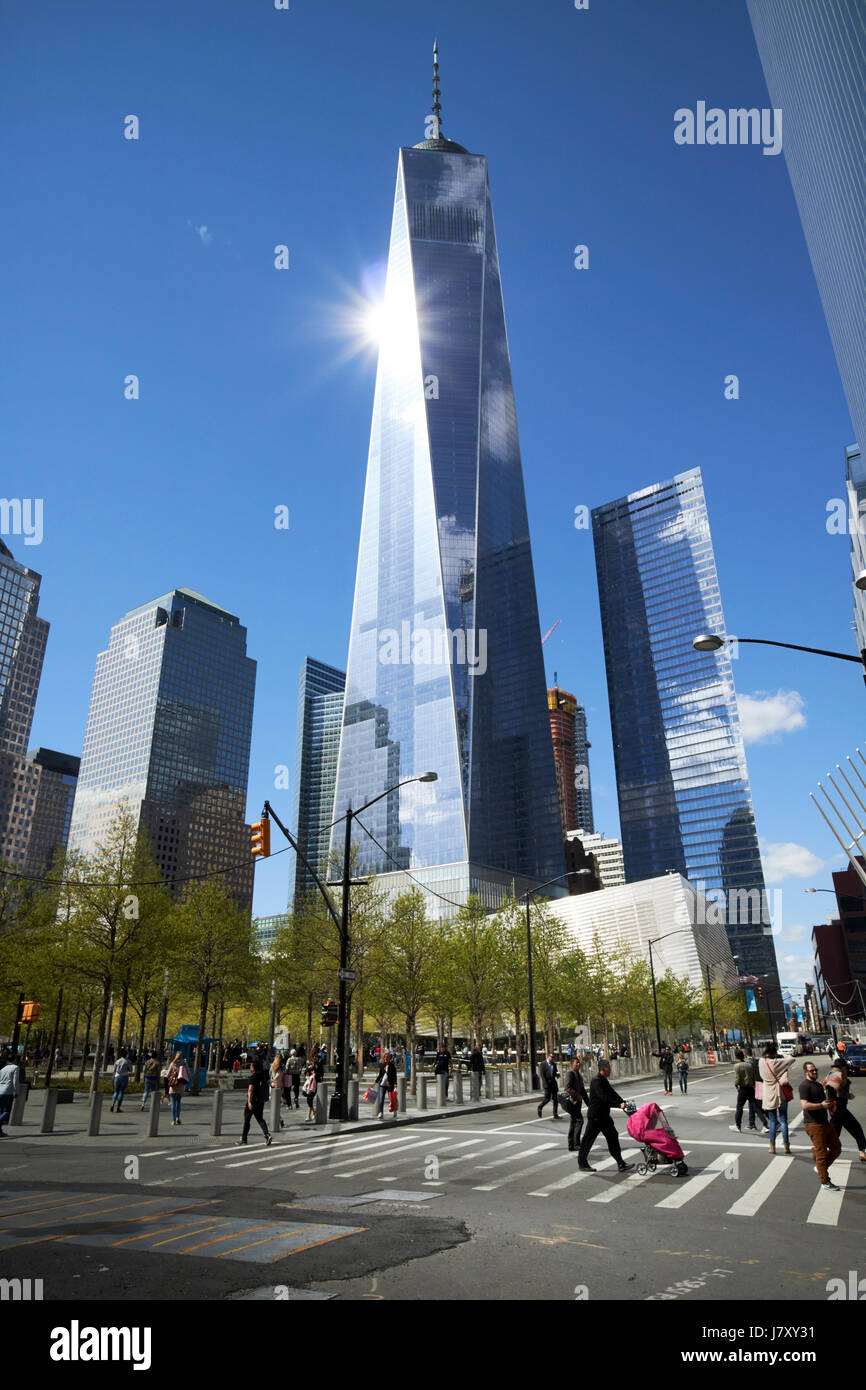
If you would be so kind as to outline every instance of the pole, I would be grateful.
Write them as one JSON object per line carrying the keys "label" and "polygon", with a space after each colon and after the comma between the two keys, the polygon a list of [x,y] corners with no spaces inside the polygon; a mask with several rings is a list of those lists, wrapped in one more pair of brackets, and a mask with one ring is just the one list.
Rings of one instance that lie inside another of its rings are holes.
{"label": "pole", "polygon": [[537,1070],[536,1043],[536,1021],[534,997],[532,960],[531,925],[531,898],[527,895],[526,904],[527,962],[528,968],[528,1023],[531,1078],[531,1090],[536,1091],[540,1090],[540,1083]]}
{"label": "pole", "polygon": [[158,1058],[162,1060],[169,994],[170,972],[167,968],[164,972],[164,986],[158,1021],[155,1051]]}
{"label": "pole", "polygon": [[45,1079],[45,1086],[46,1090],[50,1087],[50,1083],[56,1046],[58,1037],[63,995],[63,989],[62,985],[59,989],[53,1033],[49,1051],[48,1064]]}
{"label": "pole", "polygon": [[345,977],[348,966],[350,861],[353,811],[349,806],[346,815],[346,827],[344,849],[342,910],[341,915],[339,1001],[339,1013],[337,1043],[338,1053],[335,1091],[331,1104],[331,1118],[346,1120],[348,1115],[346,1078],[347,1074],[347,1042],[348,1032],[346,1015],[347,1007],[347,981]]}
{"label": "pole", "polygon": [[706,971],[707,988],[710,1007],[713,1042],[714,1051],[718,1048],[712,992],[710,977],[710,968],[707,964]]}
{"label": "pole", "polygon": [[13,1059],[17,1059],[17,1052],[21,1021],[22,1009],[24,999],[24,995],[22,992],[19,996],[16,1011],[15,1023],[11,1042],[10,1046],[12,1051]]}
{"label": "pole", "polygon": [[271,982],[271,997],[269,1027],[269,1054],[273,1052],[274,1047],[275,1031],[276,997],[276,983],[273,979]]}
{"label": "pole", "polygon": [[654,1008],[656,1030],[657,1046],[658,1052],[661,1053],[661,1047],[660,1028],[655,977],[652,950],[653,941],[649,941],[649,951],[651,975],[651,980]]}

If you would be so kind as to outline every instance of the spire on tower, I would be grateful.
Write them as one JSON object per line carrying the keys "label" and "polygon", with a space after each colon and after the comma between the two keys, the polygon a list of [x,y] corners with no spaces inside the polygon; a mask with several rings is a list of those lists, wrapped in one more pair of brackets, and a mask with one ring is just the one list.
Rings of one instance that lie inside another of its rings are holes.
{"label": "spire on tower", "polygon": [[432,139],[441,139],[441,120],[440,116],[441,110],[439,80],[439,66],[438,41],[434,38],[433,55],[433,101],[432,108],[433,120]]}

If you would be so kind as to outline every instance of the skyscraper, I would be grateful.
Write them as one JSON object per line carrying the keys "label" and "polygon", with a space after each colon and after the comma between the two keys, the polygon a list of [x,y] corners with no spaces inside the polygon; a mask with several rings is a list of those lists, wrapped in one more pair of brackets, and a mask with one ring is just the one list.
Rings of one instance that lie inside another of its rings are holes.
{"label": "skyscraper", "polygon": [[866,437],[866,134],[866,12],[862,0],[746,0],[772,104],[783,111],[783,149],[858,443],[863,448]]}
{"label": "skyscraper", "polygon": [[335,804],[336,816],[429,769],[439,774],[436,783],[413,783],[385,796],[362,818],[379,845],[357,830],[363,864],[377,873],[404,869],[454,899],[475,892],[492,907],[512,882],[537,883],[563,872],[563,857],[533,570],[486,159],[442,136],[437,57],[434,52],[434,98],[427,139],[399,155],[349,653]]}
{"label": "skyscraper", "polygon": [[565,840],[569,831],[577,829],[575,730],[575,715],[577,704],[575,696],[556,686],[547,690],[548,709],[554,755],[554,760],[562,835]]}
{"label": "skyscraper", "polygon": [[88,852],[103,838],[121,804],[128,806],[148,835],[155,860],[175,893],[180,895],[191,877],[238,864],[222,879],[242,906],[251,906],[253,871],[245,812],[256,663],[246,655],[246,632],[236,616],[183,587],[128,612],[111,630],[108,649],[98,656],[70,833],[70,849]]}
{"label": "skyscraper", "polygon": [[16,561],[8,547],[0,540],[0,860],[20,873],[25,870],[32,818],[39,788],[40,770],[26,756],[50,624],[38,616],[40,575]]}
{"label": "skyscraper", "polygon": [[[854,580],[866,570],[866,467],[861,451],[856,444],[846,447],[846,482],[848,525],[850,537],[850,556]],[[866,592],[854,586],[853,590],[854,600],[854,623],[857,649],[862,653],[866,648]]]}
{"label": "skyscraper", "polygon": [[575,710],[575,785],[576,807],[576,827],[592,833],[594,829],[594,823],[589,762],[589,750],[591,745],[587,735],[586,709],[578,704]]}
{"label": "skyscraper", "polygon": [[50,867],[58,850],[65,849],[67,845],[80,762],[79,757],[48,749],[38,748],[28,754],[28,761],[39,771],[26,854],[26,872],[38,877]]}
{"label": "skyscraper", "polygon": [[[345,687],[346,674],[309,657],[304,661],[299,681],[293,807],[293,823],[298,844],[317,874],[328,855]],[[298,856],[292,854],[293,870],[290,883],[289,900],[296,908],[307,894],[318,892],[313,879]]]}
{"label": "skyscraper", "polygon": [[728,646],[711,655],[694,651],[691,640],[700,632],[724,634],[725,628],[701,474],[695,469],[595,509],[592,516],[626,877],[629,882],[678,871],[702,892],[722,894],[732,949],[739,957],[741,972],[769,975],[775,986],[776,963]]}

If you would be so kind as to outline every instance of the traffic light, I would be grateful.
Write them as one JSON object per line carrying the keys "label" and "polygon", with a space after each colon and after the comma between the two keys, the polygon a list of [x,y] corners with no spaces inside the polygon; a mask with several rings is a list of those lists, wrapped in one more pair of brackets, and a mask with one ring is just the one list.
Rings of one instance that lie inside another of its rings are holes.
{"label": "traffic light", "polygon": [[41,1005],[34,1001],[26,1001],[22,1003],[21,1009],[20,1022],[25,1023],[32,1023],[38,1020],[41,1009]]}
{"label": "traffic light", "polygon": [[264,816],[261,821],[253,824],[251,828],[251,850],[252,856],[265,858],[270,856],[270,820]]}
{"label": "traffic light", "polygon": [[762,1001],[764,992],[763,987],[759,985],[757,989],[758,999]]}
{"label": "traffic light", "polygon": [[323,1026],[330,1027],[339,1023],[340,1015],[340,1007],[338,1002],[330,1000],[323,1005],[321,1012],[321,1022]]}

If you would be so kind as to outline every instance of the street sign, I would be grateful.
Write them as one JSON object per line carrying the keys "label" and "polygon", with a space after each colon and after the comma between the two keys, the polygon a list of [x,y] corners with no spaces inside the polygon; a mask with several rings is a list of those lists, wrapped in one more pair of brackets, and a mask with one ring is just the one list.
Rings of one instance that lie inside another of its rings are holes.
{"label": "street sign", "polygon": [[350,983],[355,982],[356,978],[356,972],[348,969],[340,969],[338,973],[339,975],[339,979]]}

